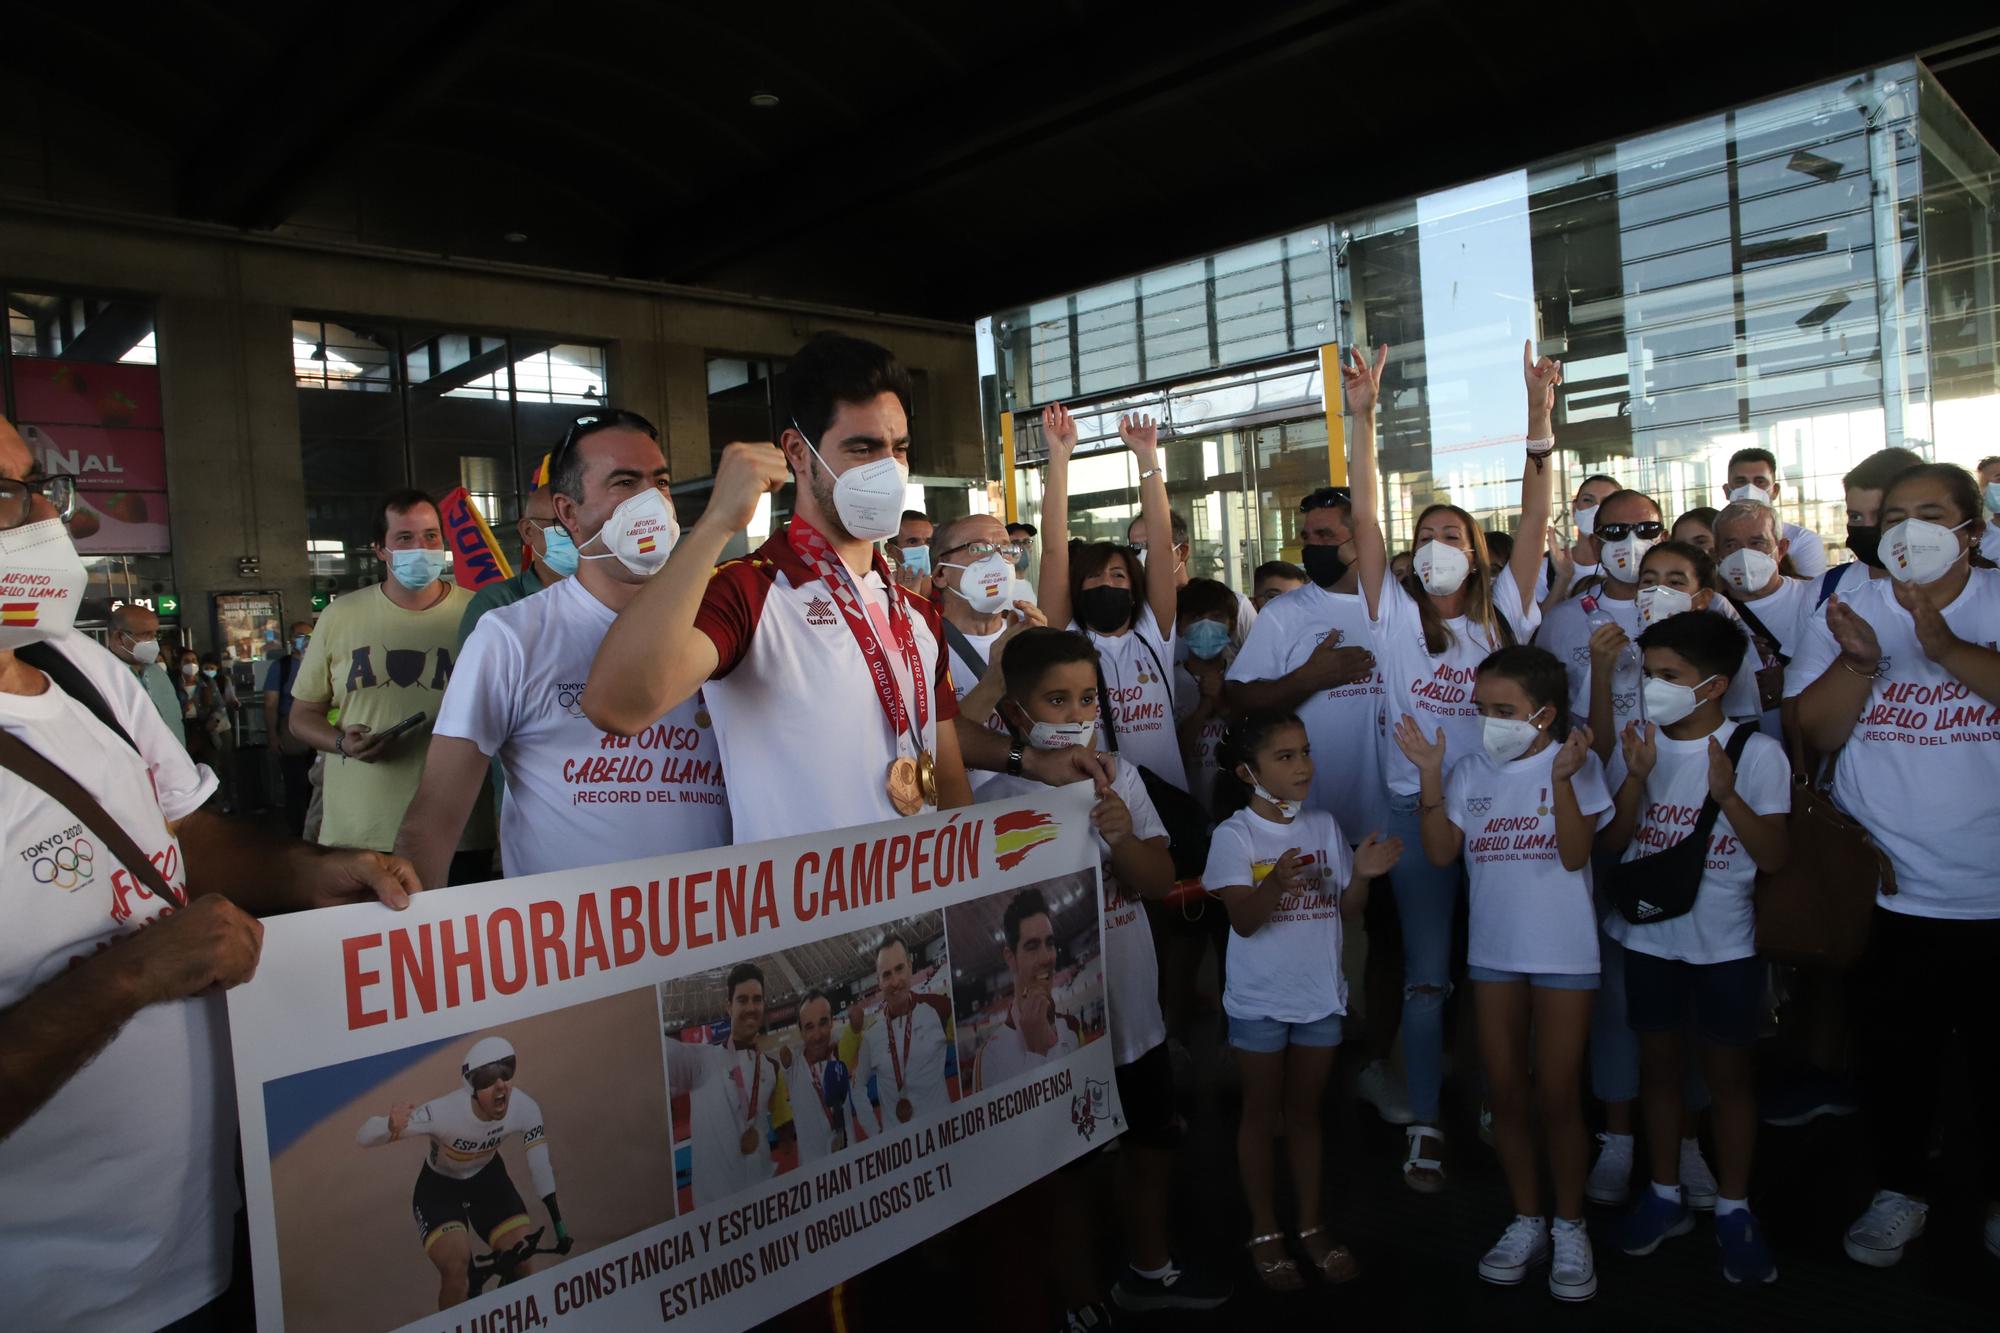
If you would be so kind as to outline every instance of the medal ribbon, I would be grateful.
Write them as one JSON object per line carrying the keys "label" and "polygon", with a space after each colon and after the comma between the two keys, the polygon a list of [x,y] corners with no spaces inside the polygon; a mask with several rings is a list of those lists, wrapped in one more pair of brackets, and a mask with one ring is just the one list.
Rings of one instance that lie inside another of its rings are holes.
{"label": "medal ribbon", "polygon": [[891,608],[888,616],[900,655],[910,672],[914,691],[914,727],[886,656],[850,572],[835,555],[825,537],[805,521],[795,516],[787,527],[787,540],[796,554],[815,572],[832,594],[863,655],[882,708],[899,746],[904,733],[909,733],[916,753],[924,753],[922,731],[929,719],[928,688],[904,592],[891,575],[879,549],[871,547],[873,566],[883,579]]}
{"label": "medal ribbon", "polygon": [[913,1036],[915,1011],[914,1007],[907,1018],[901,1058],[898,1058],[894,1037],[893,1019],[885,1015],[885,1022],[888,1026],[887,1043],[892,1062],[892,1069],[896,1082],[898,1092],[906,1090],[903,1069],[909,1058],[911,1040]]}
{"label": "medal ribbon", "polygon": [[746,1126],[754,1129],[764,1061],[751,1047],[755,1069],[753,1080],[747,1093],[745,1093],[740,1064],[731,1066],[730,1076],[740,1094],[744,1096],[746,1108]]}
{"label": "medal ribbon", "polygon": [[807,1059],[808,1072],[815,1090],[817,1099],[830,1129],[837,1133],[839,1128],[832,1109],[827,1106],[819,1068]]}

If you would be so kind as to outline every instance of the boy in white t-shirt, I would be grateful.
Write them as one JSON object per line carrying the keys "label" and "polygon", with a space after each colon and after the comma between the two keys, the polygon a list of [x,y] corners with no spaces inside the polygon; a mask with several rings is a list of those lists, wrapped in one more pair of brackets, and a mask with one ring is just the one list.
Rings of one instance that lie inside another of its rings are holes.
{"label": "boy in white t-shirt", "polygon": [[[1210,1309],[1227,1300],[1229,1289],[1173,1264],[1167,1221],[1172,1162],[1182,1127],[1175,1112],[1173,1074],[1159,998],[1158,964],[1142,900],[1162,899],[1174,885],[1167,835],[1135,766],[1118,761],[1110,786],[1102,791],[1091,815],[1103,869],[1105,982],[1109,991],[1114,1068],[1125,1118],[1118,1191],[1130,1264],[1113,1285],[1112,1298],[1123,1310]],[[1099,717],[1096,647],[1080,633],[1037,627],[1022,630],[1011,639],[1002,663],[1006,689],[1000,715],[1024,743],[1044,750],[1094,743]],[[981,788],[983,799],[1003,799],[1043,789],[1031,779],[1001,774]]]}
{"label": "boy in white t-shirt", "polygon": [[1693,1217],[1680,1182],[1684,1031],[1692,1016],[1712,1097],[1719,1185],[1715,1210],[1725,1275],[1731,1282],[1770,1283],[1777,1275],[1761,1231],[1746,1206],[1757,1115],[1752,1061],[1765,975],[1756,953],[1753,883],[1756,871],[1778,869],[1786,858],[1791,771],[1782,746],[1771,737],[1751,735],[1734,765],[1724,750],[1739,725],[1724,718],[1721,702],[1746,653],[1742,634],[1718,617],[1683,614],[1653,624],[1637,640],[1644,655],[1646,722],[1628,722],[1611,767],[1616,812],[1599,837],[1601,850],[1621,853],[1624,862],[1660,853],[1688,836],[1708,799],[1719,804],[1693,906],[1681,915],[1634,924],[1614,909],[1604,929],[1624,947],[1628,1019],[1642,1041],[1641,1096],[1653,1184],[1627,1218],[1619,1243],[1630,1255],[1650,1254],[1663,1239],[1692,1230]]}

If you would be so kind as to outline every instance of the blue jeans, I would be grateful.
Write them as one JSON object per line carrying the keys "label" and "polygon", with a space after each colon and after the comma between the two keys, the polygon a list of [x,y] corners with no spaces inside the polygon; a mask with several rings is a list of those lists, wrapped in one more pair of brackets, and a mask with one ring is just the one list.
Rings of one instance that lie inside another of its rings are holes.
{"label": "blue jeans", "polygon": [[[1638,1037],[1629,1023],[1626,978],[1626,952],[1621,944],[1600,930],[1600,985],[1592,1013],[1590,1044],[1592,1094],[1602,1103],[1635,1102],[1640,1090]],[[1710,1101],[1697,1058],[1684,1061],[1686,1071],[1684,1105],[1692,1110],[1703,1109]]]}
{"label": "blue jeans", "polygon": [[1403,840],[1404,852],[1390,877],[1403,940],[1405,982],[1402,1015],[1402,1034],[1409,1105],[1417,1123],[1435,1125],[1439,1116],[1444,1040],[1444,1006],[1451,990],[1451,949],[1455,910],[1464,875],[1462,860],[1445,867],[1434,866],[1423,853],[1418,798],[1389,794],[1388,833]]}

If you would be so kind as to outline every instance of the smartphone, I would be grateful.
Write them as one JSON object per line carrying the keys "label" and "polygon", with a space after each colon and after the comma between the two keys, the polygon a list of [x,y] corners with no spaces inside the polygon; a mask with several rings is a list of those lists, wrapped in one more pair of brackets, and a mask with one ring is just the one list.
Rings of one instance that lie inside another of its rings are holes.
{"label": "smartphone", "polygon": [[375,734],[373,738],[381,744],[385,744],[426,721],[427,714],[421,711],[408,717],[386,730]]}

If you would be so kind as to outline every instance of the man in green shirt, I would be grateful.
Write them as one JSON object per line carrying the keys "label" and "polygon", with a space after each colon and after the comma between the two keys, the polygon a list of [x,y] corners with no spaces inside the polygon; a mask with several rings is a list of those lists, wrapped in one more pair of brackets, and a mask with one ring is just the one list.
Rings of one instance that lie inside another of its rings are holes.
{"label": "man in green shirt", "polygon": [[181,702],[172,682],[160,664],[159,619],[153,610],[127,602],[112,611],[107,647],[140,678],[151,702],[173,736],[184,745],[185,739]]}

